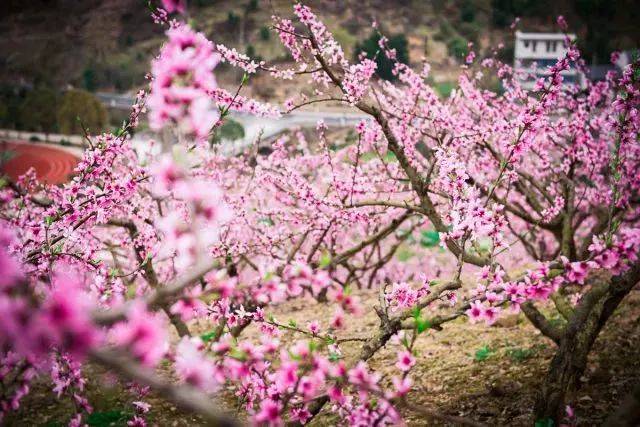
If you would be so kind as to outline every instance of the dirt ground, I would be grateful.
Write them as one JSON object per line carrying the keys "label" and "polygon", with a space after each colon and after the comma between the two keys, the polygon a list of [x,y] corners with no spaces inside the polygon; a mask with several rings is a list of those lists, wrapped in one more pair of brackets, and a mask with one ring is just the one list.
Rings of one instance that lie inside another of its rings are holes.
{"label": "dirt ground", "polygon": [[[522,316],[510,318],[495,326],[472,325],[462,318],[445,325],[444,330],[424,333],[417,342],[418,362],[412,373],[415,387],[409,395],[410,402],[444,414],[464,417],[492,426],[517,426],[532,425],[531,411],[535,397],[554,351],[553,343],[539,334]],[[587,371],[581,380],[582,386],[572,403],[581,426],[599,425],[640,379],[640,291],[634,291],[618,310],[599,337],[591,354]],[[96,367],[87,369],[89,399],[96,409],[88,423],[93,426],[123,426],[131,413],[131,398],[115,380]],[[19,411],[5,419],[6,426],[65,426],[73,412],[70,402],[57,399],[50,391],[51,385],[42,380],[36,384],[30,395],[26,397]],[[152,396],[145,400],[153,406],[147,418],[151,425],[166,426],[200,426],[199,418],[184,414],[173,405]],[[273,313],[280,322],[295,320],[301,325],[322,311],[316,302],[297,300],[281,305]],[[370,365],[383,374],[383,382],[388,382],[395,360],[394,346],[389,344],[370,361]],[[347,321],[348,328],[344,336],[368,336],[378,325],[374,314]],[[452,425],[405,409],[401,410],[410,426]],[[336,425],[337,420],[327,408],[310,425],[317,426]],[[376,296],[372,291],[360,291],[360,295],[365,305],[374,303]],[[353,356],[360,346],[356,343],[351,347],[343,347],[347,359]],[[258,332],[252,325],[242,336],[257,337]],[[227,396],[221,396],[221,401],[233,409],[233,401]],[[206,324],[190,325],[194,331],[206,331]],[[292,333],[286,332],[284,340],[293,339]],[[167,369],[160,368],[168,376]]]}

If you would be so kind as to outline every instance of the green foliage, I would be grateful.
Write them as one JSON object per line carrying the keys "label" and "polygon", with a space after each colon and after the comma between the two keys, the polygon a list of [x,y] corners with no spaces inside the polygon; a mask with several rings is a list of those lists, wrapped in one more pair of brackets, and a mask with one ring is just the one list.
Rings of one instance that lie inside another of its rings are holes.
{"label": "green foliage", "polygon": [[545,418],[545,419],[536,420],[534,425],[536,426],[534,427],[554,427],[555,423],[554,423],[553,419],[549,418]]}
{"label": "green foliage", "polygon": [[259,31],[259,35],[261,40],[266,41],[268,41],[270,38],[271,33],[268,27],[266,26],[262,26]]}
{"label": "green foliage", "polygon": [[480,35],[483,30],[482,26],[477,22],[463,22],[459,25],[458,29],[460,34],[467,40],[472,41],[474,44],[478,42]]}
{"label": "green foliage", "polygon": [[434,247],[438,245],[440,241],[439,233],[434,230],[422,230],[420,240],[420,246],[428,248]]}
{"label": "green foliage", "polygon": [[406,262],[410,259],[415,255],[409,248],[404,247],[400,247],[396,253],[396,258],[401,262]]}
{"label": "green foliage", "polygon": [[22,129],[20,117],[20,109],[23,102],[27,95],[28,91],[23,88],[8,84],[2,84],[0,87],[0,125],[4,128]]}
{"label": "green foliage", "polygon": [[256,0],[250,0],[247,5],[246,7],[246,11],[249,12],[254,12],[258,10],[258,1]]}
{"label": "green foliage", "polygon": [[57,116],[58,126],[61,133],[66,134],[83,134],[81,123],[89,130],[94,133],[100,132],[104,129],[108,122],[108,118],[107,111],[98,99],[90,93],[82,90],[70,90],[66,92],[61,101]]}
{"label": "green foliage", "polygon": [[492,348],[491,350],[487,345],[484,345],[484,346],[477,350],[475,353],[474,357],[475,361],[481,362],[484,361],[490,357],[493,352]]}
{"label": "green foliage", "polygon": [[535,355],[535,351],[533,349],[521,348],[511,348],[506,351],[507,356],[511,358],[512,361],[520,363],[526,360]]}
{"label": "green foliage", "polygon": [[467,47],[468,42],[463,38],[459,36],[455,36],[447,41],[447,48],[449,55],[454,57],[457,59],[463,58],[466,56],[468,49],[468,45]]}
{"label": "green foliage", "polygon": [[465,0],[461,2],[460,11],[460,20],[463,22],[473,22],[475,19],[476,11],[476,7],[471,0]]}
{"label": "green foliage", "polygon": [[84,70],[82,74],[83,87],[87,90],[91,92],[95,91],[97,87],[96,76],[96,72],[94,68],[88,65]]}
{"label": "green foliage", "polygon": [[126,426],[128,421],[134,414],[121,410],[115,409],[116,410],[102,411],[104,412],[96,411],[88,415],[86,420],[87,424],[91,427],[99,427],[122,426]]}
{"label": "green foliage", "polygon": [[255,48],[252,44],[248,44],[246,48],[246,55],[250,57],[251,58],[255,58],[256,55]]}
{"label": "green foliage", "polygon": [[419,334],[431,328],[431,322],[426,318],[421,316],[421,309],[416,305],[413,310],[413,316],[416,327],[417,334]]}
{"label": "green foliage", "polygon": [[144,82],[144,77],[148,64],[146,55],[138,51],[130,54],[121,53],[110,57],[104,61],[94,62],[92,59],[87,66],[86,64],[81,80],[77,83],[87,90],[92,92],[100,88],[109,88],[113,87],[120,91],[124,91],[129,89]]}
{"label": "green foliage", "polygon": [[56,112],[58,101],[58,96],[54,90],[47,88],[38,88],[29,92],[20,107],[20,119],[21,127],[26,130],[44,132],[52,132],[56,130]]}
{"label": "green foliage", "polygon": [[234,28],[238,26],[240,22],[240,17],[232,11],[229,11],[227,17],[227,23],[230,27]]}
{"label": "green foliage", "polygon": [[213,330],[208,332],[207,332],[200,335],[201,340],[206,343],[216,338],[217,333]]}
{"label": "green foliage", "polygon": [[12,150],[2,150],[4,151],[0,151],[0,165],[2,165],[10,160],[15,157],[16,153]]}
{"label": "green foliage", "polygon": [[445,82],[434,83],[434,87],[437,93],[443,98],[448,98],[455,87],[455,83],[447,81],[443,81]]}
{"label": "green foliage", "polygon": [[321,256],[318,263],[319,268],[324,268],[328,267],[331,263],[331,256],[328,252],[324,251],[321,255]]}
{"label": "green foliage", "polygon": [[[353,55],[354,49],[357,45],[358,38],[355,36],[342,26],[339,26],[331,30],[335,39],[341,46],[347,56]],[[356,55],[361,52],[355,51]]]}
{"label": "green foliage", "polygon": [[4,123],[6,122],[9,116],[9,109],[8,105],[3,102],[0,102],[0,123]]}
{"label": "green foliage", "polygon": [[551,0],[491,0],[492,19],[495,26],[502,27],[507,27],[513,22],[516,17],[533,17],[546,18],[551,15],[550,11],[554,9]]}
{"label": "green foliage", "polygon": [[228,117],[216,131],[213,136],[211,140],[211,144],[217,144],[224,140],[234,141],[245,137],[244,127],[240,123]]}
{"label": "green foliage", "polygon": [[442,18],[439,25],[439,29],[438,33],[434,37],[434,39],[440,41],[445,41],[457,35],[455,29],[451,25],[448,20]]}
{"label": "green foliage", "polygon": [[[388,80],[394,80],[397,78],[392,74],[393,66],[393,62],[386,57],[380,50],[378,43],[381,37],[379,33],[374,31],[371,36],[362,42],[357,44],[354,53],[356,56],[363,52],[366,56],[371,59],[375,58],[377,65],[376,73],[382,78]],[[396,60],[407,65],[408,62],[408,43],[404,34],[400,34],[389,37],[388,46],[391,49],[396,49]]]}

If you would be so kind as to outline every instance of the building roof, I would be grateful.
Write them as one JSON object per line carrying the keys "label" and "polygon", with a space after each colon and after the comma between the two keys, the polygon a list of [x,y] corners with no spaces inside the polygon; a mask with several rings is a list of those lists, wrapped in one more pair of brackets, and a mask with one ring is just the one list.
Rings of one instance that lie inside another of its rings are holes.
{"label": "building roof", "polygon": [[[526,32],[516,31],[516,39],[541,40],[565,40],[565,33],[556,33],[534,32]],[[569,38],[573,40],[577,36],[574,34],[568,34]]]}

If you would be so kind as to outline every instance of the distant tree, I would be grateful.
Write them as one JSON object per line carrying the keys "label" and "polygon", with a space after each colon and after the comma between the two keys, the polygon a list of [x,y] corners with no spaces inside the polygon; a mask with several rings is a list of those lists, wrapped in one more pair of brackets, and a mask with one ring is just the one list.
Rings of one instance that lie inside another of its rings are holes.
{"label": "distant tree", "polygon": [[246,48],[246,55],[247,55],[252,58],[254,58],[256,54],[255,48],[252,44],[248,44]]}
{"label": "distant tree", "polygon": [[510,25],[516,17],[538,17],[542,18],[550,16],[553,16],[553,2],[546,0],[492,0],[492,18],[494,25],[501,27],[505,27]]}
{"label": "distant tree", "polygon": [[475,19],[476,10],[476,6],[473,4],[472,0],[465,0],[461,3],[460,10],[460,17],[461,21],[466,22],[473,22]]}
{"label": "distant tree", "polygon": [[256,0],[250,0],[247,5],[246,7],[246,11],[249,12],[254,12],[258,10],[258,1]]}
{"label": "distant tree", "polygon": [[83,71],[82,76],[83,85],[86,90],[93,92],[96,90],[97,83],[96,82],[96,73],[95,69],[91,66],[87,66]]}
{"label": "distant tree", "polygon": [[0,125],[4,128],[20,128],[20,122],[19,111],[26,95],[25,91],[7,84],[0,86]]}
{"label": "distant tree", "polygon": [[[576,12],[583,22],[586,30],[585,38],[580,41],[584,51],[584,55],[595,63],[608,63],[611,51],[616,47],[613,42],[612,34],[620,24],[615,19],[616,6],[615,2],[608,0],[578,0],[574,3]],[[634,12],[629,11],[630,15]]]}
{"label": "distant tree", "polygon": [[83,90],[71,90],[66,92],[62,98],[58,112],[58,126],[60,131],[65,134],[80,134],[83,132],[81,123],[93,133],[97,133],[103,130],[108,122],[108,117],[106,109],[95,96],[88,92]]}
{"label": "distant tree", "polygon": [[57,122],[56,113],[57,110],[58,96],[54,90],[44,87],[42,88],[37,88],[29,92],[20,107],[19,112],[20,122],[23,128],[27,130],[44,132],[47,133],[55,131]]}
{"label": "distant tree", "polygon": [[220,126],[214,134],[211,139],[211,144],[217,144],[224,140],[234,141],[239,139],[244,138],[245,134],[244,127],[239,122],[229,118]]}
{"label": "distant tree", "polygon": [[239,25],[240,21],[240,17],[232,11],[229,11],[227,17],[227,24],[232,28],[233,28]]}
{"label": "distant tree", "polygon": [[[357,44],[354,53],[356,56],[363,52],[369,58],[375,58],[377,65],[377,73],[380,78],[391,81],[396,79],[392,72],[393,68],[393,63],[385,55],[380,52],[379,41],[381,37],[379,33],[374,31],[371,36],[362,42]],[[395,49],[397,54],[397,61],[407,64],[409,62],[408,53],[408,43],[404,34],[400,34],[389,37],[388,45],[391,49]]]}
{"label": "distant tree", "polygon": [[262,26],[259,31],[260,36],[261,40],[266,41],[268,41],[270,38],[270,31],[268,27],[266,26]]}
{"label": "distant tree", "polygon": [[454,57],[457,59],[463,58],[467,53],[468,49],[467,42],[464,38],[457,36],[453,36],[447,43],[447,48],[449,55]]}

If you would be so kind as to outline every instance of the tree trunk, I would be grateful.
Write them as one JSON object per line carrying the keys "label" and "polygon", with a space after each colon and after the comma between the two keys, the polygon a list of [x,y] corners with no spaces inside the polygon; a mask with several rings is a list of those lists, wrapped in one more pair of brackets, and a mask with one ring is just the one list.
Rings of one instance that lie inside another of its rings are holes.
{"label": "tree trunk", "polygon": [[535,421],[552,419],[557,426],[565,415],[566,398],[572,396],[576,390],[580,379],[585,370],[590,350],[602,327],[623,298],[613,298],[609,284],[598,284],[585,294],[568,323],[560,342],[559,347],[551,363],[535,405]]}
{"label": "tree trunk", "polygon": [[558,350],[552,361],[535,406],[535,421],[551,419],[558,426],[565,414],[566,398],[574,393],[581,377],[586,367],[587,357],[591,346],[578,337],[568,338],[564,337]]}
{"label": "tree trunk", "polygon": [[617,410],[609,416],[603,425],[606,427],[632,427],[640,425],[640,384],[637,384],[629,395],[625,399]]}
{"label": "tree trunk", "polygon": [[565,329],[555,356],[552,361],[534,408],[535,421],[552,419],[558,426],[565,414],[565,406],[567,402],[567,397],[571,397],[576,390],[580,379],[585,370],[589,353],[602,328],[618,306],[640,279],[640,262],[636,262],[624,275],[612,277],[609,283],[602,283],[593,285],[592,289],[585,294],[576,308]]}

